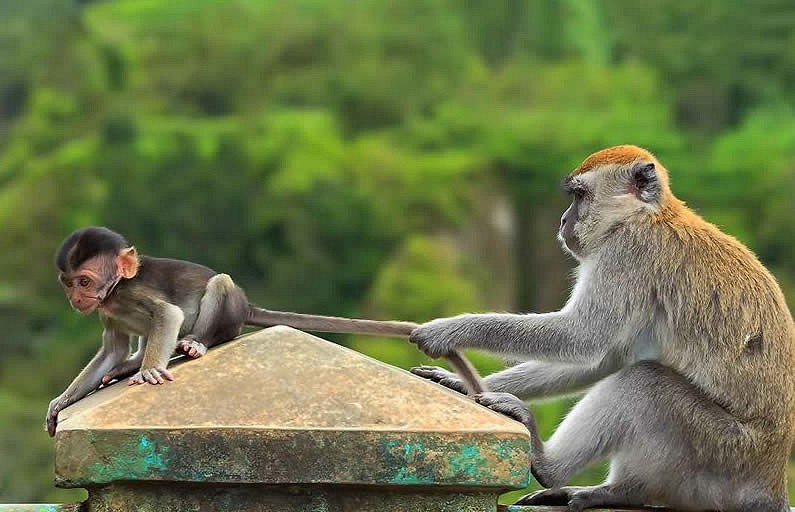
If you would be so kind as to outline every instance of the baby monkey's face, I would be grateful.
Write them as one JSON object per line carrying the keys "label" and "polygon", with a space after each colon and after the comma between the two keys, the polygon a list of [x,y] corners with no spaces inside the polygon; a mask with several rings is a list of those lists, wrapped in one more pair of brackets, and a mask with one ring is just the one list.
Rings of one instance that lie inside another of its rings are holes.
{"label": "baby monkey's face", "polygon": [[59,280],[72,307],[82,314],[89,314],[95,311],[112,289],[114,285],[118,282],[119,276],[117,269],[115,255],[97,255],[86,261],[73,271],[64,272],[59,275]]}

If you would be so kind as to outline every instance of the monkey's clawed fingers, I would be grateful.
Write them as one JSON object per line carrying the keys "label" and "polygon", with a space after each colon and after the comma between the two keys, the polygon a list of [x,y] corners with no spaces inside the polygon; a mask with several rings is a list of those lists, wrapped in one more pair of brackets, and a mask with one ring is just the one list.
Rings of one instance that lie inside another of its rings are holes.
{"label": "monkey's clawed fingers", "polygon": [[524,496],[515,502],[514,505],[531,506],[567,506],[570,498],[570,488],[553,488],[533,492]]}
{"label": "monkey's clawed fingers", "polygon": [[462,380],[455,374],[443,368],[434,366],[421,366],[419,367],[415,367],[410,370],[413,374],[444,386],[452,390],[463,394],[467,394],[467,390]]}
{"label": "monkey's clawed fingers", "polygon": [[57,426],[57,413],[54,415],[48,415],[46,419],[46,426],[48,434],[52,438],[55,434]]}
{"label": "monkey's clawed fingers", "polygon": [[188,338],[187,337],[179,341],[177,348],[178,352],[185,354],[192,358],[198,358],[204,355],[207,351],[207,347],[202,343],[194,339]]}
{"label": "monkey's clawed fingers", "polygon": [[55,434],[57,426],[57,420],[61,407],[56,398],[56,400],[51,401],[48,409],[46,419],[46,425],[47,431],[50,437],[53,437]]}
{"label": "monkey's clawed fingers", "polygon": [[173,379],[171,372],[163,368],[151,368],[149,369],[143,369],[131,377],[128,384],[132,385],[148,383],[155,385],[162,384],[167,380],[172,381]]}
{"label": "monkey's clawed fingers", "polygon": [[456,377],[453,373],[443,368],[436,366],[420,366],[418,367],[414,367],[410,369],[411,373],[429,380],[436,382],[445,378]]}
{"label": "monkey's clawed fingers", "polygon": [[609,484],[591,487],[566,487],[545,489],[531,493],[519,499],[514,505],[531,506],[565,506],[568,512],[579,512],[584,509],[596,506],[601,506],[612,503],[630,506],[622,503],[626,496],[617,495],[611,490]]}
{"label": "monkey's clawed fingers", "polygon": [[519,398],[509,393],[488,392],[475,395],[474,400],[478,403],[494,411],[527,425],[533,421],[532,414],[526,404]]}

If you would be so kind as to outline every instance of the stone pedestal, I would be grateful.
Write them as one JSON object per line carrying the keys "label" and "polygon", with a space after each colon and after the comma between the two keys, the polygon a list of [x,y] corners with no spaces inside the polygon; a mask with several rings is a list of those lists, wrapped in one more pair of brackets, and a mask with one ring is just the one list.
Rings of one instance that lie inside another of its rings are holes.
{"label": "stone pedestal", "polygon": [[97,392],[62,412],[56,439],[55,484],[64,487],[88,488],[87,511],[175,510],[206,511],[294,511],[495,512],[498,494],[528,485],[529,438],[523,426],[475,404],[460,395],[355,352],[287,327],[276,327],[247,335],[213,350],[200,359],[173,365],[175,381],[159,386],[147,385],[128,387],[124,381]]}

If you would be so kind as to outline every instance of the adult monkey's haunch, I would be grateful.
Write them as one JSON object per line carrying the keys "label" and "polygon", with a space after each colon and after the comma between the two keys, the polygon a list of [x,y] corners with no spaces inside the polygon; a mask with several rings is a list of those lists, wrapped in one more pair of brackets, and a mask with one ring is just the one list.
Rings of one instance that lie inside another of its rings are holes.
{"label": "adult monkey's haunch", "polygon": [[[528,361],[484,379],[493,392],[475,397],[478,402],[523,422],[532,434],[531,468],[538,481],[549,489],[520,500],[523,505],[560,504],[575,512],[587,507],[625,508],[640,505],[665,505],[680,510],[788,512],[786,479],[788,460],[795,430],[795,328],[783,294],[774,278],[745,246],[702,219],[671,193],[666,170],[652,154],[634,146],[620,146],[593,153],[563,182],[573,201],[560,220],[559,239],[580,264],[571,297],[561,311],[521,315],[499,314],[468,315],[431,321],[414,331],[410,337],[430,356],[467,346],[524,356]],[[590,388],[546,443],[540,440],[532,414],[516,396],[535,398]],[[609,477],[603,485],[585,488],[560,487],[585,467],[601,458],[611,458]],[[458,389],[457,377],[440,369],[424,367],[414,372]]]}
{"label": "adult monkey's haunch", "polygon": [[[56,255],[59,279],[73,308],[86,315],[98,310],[103,327],[102,346],[96,355],[61,395],[51,401],[46,418],[49,435],[55,434],[58,412],[114,378],[138,371],[130,379],[130,384],[160,384],[173,378],[167,367],[170,356],[177,351],[194,358],[203,355],[209,347],[236,337],[244,325],[261,326],[284,325],[305,330],[407,337],[417,325],[409,322],[364,320],[264,310],[249,303],[243,290],[228,276],[191,262],[142,256],[118,233],[103,227],[89,227],[75,231],[64,240]],[[460,353],[454,351],[445,355],[467,385],[470,395],[486,391],[476,371]],[[135,355],[130,356],[130,336],[139,336],[139,346]]]}

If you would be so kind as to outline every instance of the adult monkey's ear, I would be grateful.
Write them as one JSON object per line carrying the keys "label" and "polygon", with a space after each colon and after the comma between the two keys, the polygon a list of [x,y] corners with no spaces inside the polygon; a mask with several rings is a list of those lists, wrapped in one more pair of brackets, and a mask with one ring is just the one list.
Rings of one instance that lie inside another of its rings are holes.
{"label": "adult monkey's ear", "polygon": [[139,266],[139,261],[136,249],[134,247],[130,247],[121,250],[116,258],[116,262],[117,272],[119,276],[125,279],[133,278],[137,274]]}
{"label": "adult monkey's ear", "polygon": [[636,195],[640,200],[648,203],[659,199],[660,190],[660,186],[655,165],[654,163],[644,162],[646,163],[638,163],[633,166],[631,176],[632,181],[631,186]]}

